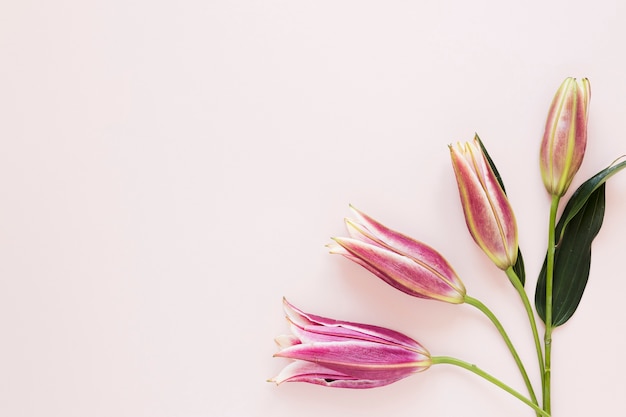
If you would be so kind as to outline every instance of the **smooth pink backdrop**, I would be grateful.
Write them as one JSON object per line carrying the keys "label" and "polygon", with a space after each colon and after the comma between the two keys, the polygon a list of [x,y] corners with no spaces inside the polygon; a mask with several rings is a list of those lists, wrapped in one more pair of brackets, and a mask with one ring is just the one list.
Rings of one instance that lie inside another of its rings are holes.
{"label": "smooth pink backdrop", "polygon": [[[453,355],[477,364],[523,391],[523,384],[501,340],[485,318],[471,308],[417,300],[397,292],[341,257],[327,255],[326,242],[345,233],[342,221],[350,202],[378,219],[439,249],[455,267],[472,295],[484,301],[498,314],[520,351],[534,382],[538,381],[531,336],[520,304],[506,278],[475,246],[465,228],[446,145],[480,134],[499,167],[517,216],[531,294],[544,255],[549,201],[539,176],[538,149],[548,105],[564,76],[590,77],[592,86],[588,152],[574,187],[626,151],[626,61],[624,54],[626,3],[619,1],[355,1],[75,1],[39,2],[30,0],[0,4],[0,381],[0,416],[119,417],[384,416],[533,416],[531,409],[461,369],[439,366],[388,387],[366,391],[333,390],[304,384],[276,386],[265,381],[288,362],[274,358],[273,337],[288,330],[280,307],[283,295],[306,312],[392,327],[416,338],[436,355]],[[625,389],[624,233],[626,229],[626,174],[619,174],[608,182],[605,224],[594,244],[589,286],[575,318],[554,333],[554,416],[618,415]]]}

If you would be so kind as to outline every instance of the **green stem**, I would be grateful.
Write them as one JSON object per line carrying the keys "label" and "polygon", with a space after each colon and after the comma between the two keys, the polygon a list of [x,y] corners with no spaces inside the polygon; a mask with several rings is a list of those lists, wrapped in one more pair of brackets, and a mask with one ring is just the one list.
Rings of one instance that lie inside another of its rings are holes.
{"label": "green stem", "polygon": [[538,406],[538,402],[533,388],[527,373],[523,364],[514,346],[499,320],[497,318],[490,309],[487,308],[483,303],[476,299],[467,295],[466,294],[465,299],[466,303],[475,307],[487,316],[495,326],[501,335],[510,351],[520,371],[532,400],[533,403]]}
{"label": "green stem", "polygon": [[533,333],[541,377],[542,387],[542,392],[545,386],[544,379],[545,370],[543,353],[536,322],[533,310],[525,290],[519,278],[511,266],[505,271],[521,298],[528,316],[531,328]]}
{"label": "green stem", "polygon": [[549,222],[547,259],[546,272],[546,295],[545,318],[545,333],[544,338],[545,356],[543,400],[544,409],[549,413],[551,409],[550,395],[551,393],[551,364],[552,322],[552,305],[554,264],[555,250],[555,232],[556,216],[560,198],[559,196],[553,196],[551,204]]}
{"label": "green stem", "polygon": [[432,364],[448,364],[457,366],[470,371],[497,386],[515,397],[536,411],[540,415],[546,417],[550,417],[549,413],[543,410],[536,404],[506,384],[474,365],[452,357],[442,356],[431,357],[432,361]]}

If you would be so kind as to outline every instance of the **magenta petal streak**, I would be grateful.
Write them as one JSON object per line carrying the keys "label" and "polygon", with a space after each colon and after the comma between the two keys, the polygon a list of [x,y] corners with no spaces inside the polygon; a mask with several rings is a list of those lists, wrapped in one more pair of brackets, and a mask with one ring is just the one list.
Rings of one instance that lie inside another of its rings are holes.
{"label": "magenta petal streak", "polygon": [[350,238],[334,238],[334,243],[330,244],[331,253],[340,254],[360,265],[393,287],[415,297],[438,300],[453,303],[463,303],[466,292],[464,285],[448,262],[436,250],[425,244],[388,228],[351,206],[355,219],[345,219]]}
{"label": "magenta petal streak", "polygon": [[386,385],[428,368],[431,364],[430,354],[418,342],[396,331],[377,326],[334,320],[305,313],[284,300],[284,306],[288,321],[291,325],[293,336],[282,336],[276,339],[281,350],[274,356],[295,360],[271,380],[279,384],[283,382],[305,382],[333,387],[352,388],[370,388]]}

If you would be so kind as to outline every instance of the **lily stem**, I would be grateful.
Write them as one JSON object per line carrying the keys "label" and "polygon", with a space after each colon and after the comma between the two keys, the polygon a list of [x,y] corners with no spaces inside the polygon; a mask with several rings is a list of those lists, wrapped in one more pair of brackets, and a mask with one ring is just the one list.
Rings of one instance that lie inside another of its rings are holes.
{"label": "lily stem", "polygon": [[540,371],[542,386],[542,393],[545,386],[544,378],[545,370],[543,352],[537,328],[536,319],[531,305],[525,290],[519,278],[511,266],[505,272],[518,292],[523,303],[528,316],[534,339]]}
{"label": "lily stem", "polygon": [[496,378],[474,365],[469,363],[452,357],[442,356],[431,357],[432,364],[448,364],[457,366],[467,370],[481,377],[502,389],[515,397],[527,405],[535,410],[537,414],[546,417],[550,417],[549,413],[543,410],[534,402],[530,400],[512,388]]}
{"label": "lily stem", "polygon": [[552,199],[549,218],[548,243],[546,270],[546,284],[545,327],[544,341],[545,351],[545,357],[543,396],[543,405],[545,410],[549,413],[551,409],[551,354],[552,332],[553,328],[552,323],[553,288],[554,262],[556,245],[555,238],[555,232],[556,216],[560,198],[559,196],[553,196]]}
{"label": "lily stem", "polygon": [[465,300],[466,303],[475,307],[487,316],[495,326],[501,335],[512,355],[519,369],[529,393],[533,404],[538,407],[538,402],[532,385],[525,368],[511,340],[500,322],[492,311],[479,300],[466,295]]}

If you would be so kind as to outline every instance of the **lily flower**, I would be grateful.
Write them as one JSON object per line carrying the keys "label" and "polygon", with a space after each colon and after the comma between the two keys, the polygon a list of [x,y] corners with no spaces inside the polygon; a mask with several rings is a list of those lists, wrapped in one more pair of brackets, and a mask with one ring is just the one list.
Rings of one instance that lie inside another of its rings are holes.
{"label": "lily flower", "polygon": [[387,385],[413,374],[428,369],[432,363],[430,353],[416,341],[396,331],[376,326],[335,320],[305,313],[283,299],[284,310],[292,331],[292,335],[278,337],[276,341],[281,350],[273,356],[295,360],[269,381],[278,384],[285,382],[304,382],[332,387],[349,388],[372,388]]}
{"label": "lily flower", "polygon": [[460,197],[467,226],[474,240],[490,259],[501,269],[505,270],[516,263],[518,251],[517,229],[514,213],[503,190],[500,185],[483,152],[477,137],[473,141],[449,146]]}
{"label": "lily flower", "polygon": [[351,206],[355,219],[345,219],[350,238],[334,238],[334,243],[329,244],[330,252],[334,254],[340,254],[362,266],[393,287],[407,294],[421,298],[438,300],[456,304],[465,302],[466,290],[462,282],[453,269],[440,253],[429,246],[400,233],[392,230]]}
{"label": "lily flower", "polygon": [[540,166],[543,182],[548,192],[554,196],[561,196],[565,194],[574,176],[580,167],[585,153],[587,138],[587,130],[588,110],[591,92],[589,80],[585,78],[580,80],[569,77],[562,83],[553,100],[549,111],[540,151]]}

